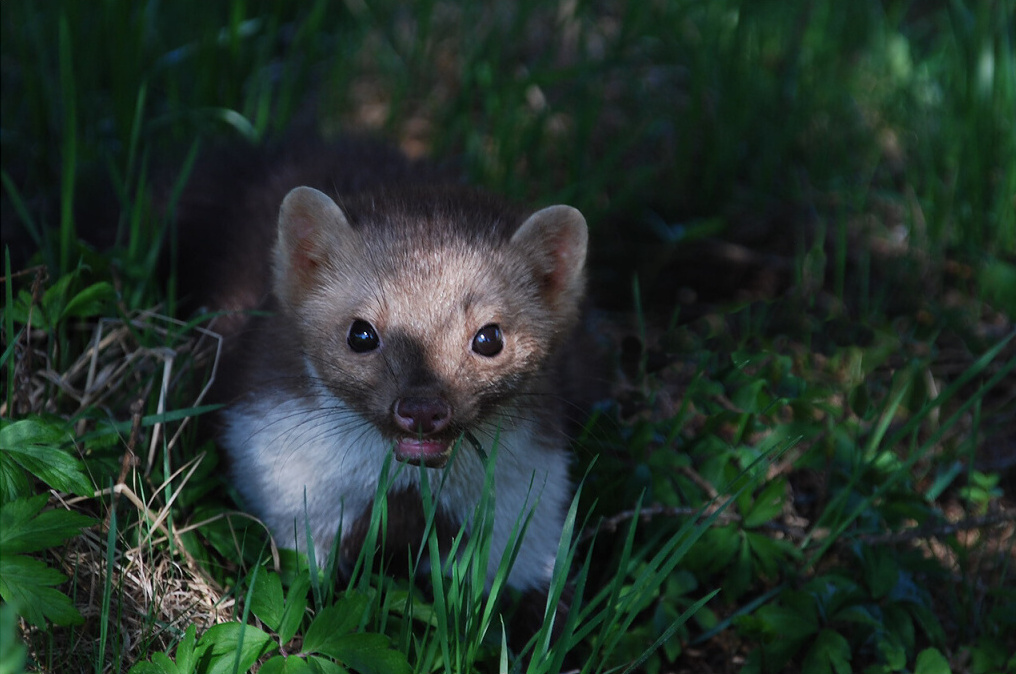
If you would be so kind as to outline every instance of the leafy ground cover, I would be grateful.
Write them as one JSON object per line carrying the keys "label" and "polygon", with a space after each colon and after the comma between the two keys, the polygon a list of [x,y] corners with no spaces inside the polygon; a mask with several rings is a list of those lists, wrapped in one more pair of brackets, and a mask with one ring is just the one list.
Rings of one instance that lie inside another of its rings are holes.
{"label": "leafy ground cover", "polygon": [[[1002,672],[1016,669],[1013,494],[1016,487],[1016,56],[1012,2],[832,2],[458,3],[141,3],[113,2],[4,3],[2,29],[3,399],[0,418],[0,671],[301,672],[643,671],[648,672]],[[577,492],[553,590],[574,597],[558,640],[551,643],[549,621],[520,657],[505,644],[501,583],[483,592],[484,536],[471,536],[457,561],[443,569],[434,543],[432,572],[415,584],[382,574],[369,545],[348,583],[333,583],[334,570],[273,548],[259,525],[236,509],[212,443],[199,430],[219,342],[200,322],[177,315],[173,283],[152,272],[173,239],[167,226],[180,177],[216,137],[276,138],[293,127],[376,132],[411,154],[445,158],[476,183],[522,201],[574,204],[592,224],[591,323],[609,363],[590,416],[575,441]]]}

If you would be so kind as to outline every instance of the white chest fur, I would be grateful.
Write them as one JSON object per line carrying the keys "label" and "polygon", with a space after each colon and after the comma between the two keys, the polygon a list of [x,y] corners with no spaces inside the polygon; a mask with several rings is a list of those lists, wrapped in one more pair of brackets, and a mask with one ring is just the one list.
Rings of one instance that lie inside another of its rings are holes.
{"label": "white chest fur", "polygon": [[[308,524],[312,535],[317,559],[324,560],[337,531],[350,532],[352,523],[371,507],[392,444],[338,398],[324,391],[297,400],[278,391],[262,391],[258,397],[239,402],[224,412],[225,428],[222,440],[230,456],[232,480],[242,495],[246,507],[266,523],[279,545],[304,549]],[[567,452],[530,420],[512,421],[511,427],[491,427],[475,434],[489,454],[493,437],[497,436],[494,521],[488,577],[489,584],[515,527],[531,511],[533,515],[508,582],[519,590],[546,588],[552,573],[570,491]],[[436,497],[440,508],[468,528],[485,483],[485,470],[481,459],[467,442],[445,469],[427,469],[432,487],[444,483]],[[392,464],[396,471],[390,488],[393,492],[419,486],[420,468]]]}

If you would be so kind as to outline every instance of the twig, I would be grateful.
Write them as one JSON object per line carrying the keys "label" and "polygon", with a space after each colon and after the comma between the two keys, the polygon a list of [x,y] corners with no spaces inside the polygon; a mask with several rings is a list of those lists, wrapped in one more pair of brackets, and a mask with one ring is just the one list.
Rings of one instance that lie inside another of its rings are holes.
{"label": "twig", "polygon": [[873,545],[893,544],[927,538],[937,538],[954,534],[963,531],[984,528],[1007,523],[1011,524],[1016,523],[1016,512],[1002,512],[989,515],[968,518],[954,522],[940,522],[929,525],[923,525],[902,530],[877,534],[866,534],[856,537],[863,542]]}

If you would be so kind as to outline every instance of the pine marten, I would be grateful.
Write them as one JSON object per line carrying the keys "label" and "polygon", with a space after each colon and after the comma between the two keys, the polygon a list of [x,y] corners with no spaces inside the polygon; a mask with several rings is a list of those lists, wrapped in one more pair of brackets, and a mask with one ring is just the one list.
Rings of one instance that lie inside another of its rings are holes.
{"label": "pine marten", "polygon": [[518,590],[545,593],[551,577],[571,489],[560,363],[577,324],[584,291],[587,227],[581,212],[563,204],[529,212],[490,194],[449,182],[443,173],[375,143],[349,140],[329,145],[311,143],[268,154],[243,149],[197,169],[177,208],[181,242],[180,274],[187,296],[209,310],[234,312],[219,322],[228,342],[219,396],[228,404],[221,416],[220,443],[228,458],[230,478],[248,510],[263,521],[280,545],[306,550],[308,527],[319,562],[327,557],[340,530],[340,567],[350,564],[362,545],[383,466],[390,455],[409,465],[398,471],[388,493],[387,548],[419,544],[424,522],[420,493],[420,465],[441,488],[436,498],[438,536],[450,537],[462,527],[468,529],[485,483],[484,453],[495,458],[495,503],[489,583],[516,524],[533,514],[507,583]]}

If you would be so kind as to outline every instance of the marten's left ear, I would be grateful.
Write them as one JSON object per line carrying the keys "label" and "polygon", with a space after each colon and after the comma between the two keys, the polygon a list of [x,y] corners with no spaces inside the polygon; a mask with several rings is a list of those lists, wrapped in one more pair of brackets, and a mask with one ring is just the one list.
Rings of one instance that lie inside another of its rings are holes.
{"label": "marten's left ear", "polygon": [[551,305],[558,308],[577,305],[584,291],[584,266],[587,252],[588,232],[585,219],[577,209],[564,205],[556,205],[539,210],[528,218],[512,236],[511,243],[531,260],[542,277],[540,281],[542,293]]}
{"label": "marten's left ear", "polygon": [[344,212],[329,196],[313,188],[303,186],[292,189],[286,196],[281,205],[278,223],[278,237],[274,254],[274,285],[277,295],[289,304],[295,304],[310,289],[320,282],[321,270],[336,258],[359,244],[360,238],[357,232],[352,229]]}

